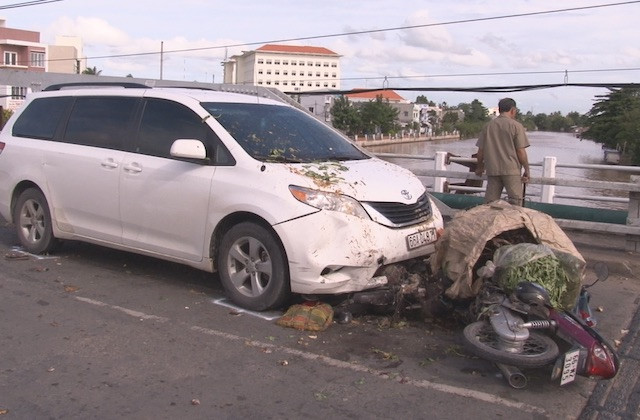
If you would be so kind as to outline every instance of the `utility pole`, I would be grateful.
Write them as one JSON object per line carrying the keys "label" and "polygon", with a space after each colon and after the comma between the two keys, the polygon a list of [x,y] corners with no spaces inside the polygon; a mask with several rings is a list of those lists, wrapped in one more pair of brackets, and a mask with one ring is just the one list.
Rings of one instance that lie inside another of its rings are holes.
{"label": "utility pole", "polygon": [[163,80],[163,43],[164,45],[163,41],[161,41],[160,60],[160,80]]}

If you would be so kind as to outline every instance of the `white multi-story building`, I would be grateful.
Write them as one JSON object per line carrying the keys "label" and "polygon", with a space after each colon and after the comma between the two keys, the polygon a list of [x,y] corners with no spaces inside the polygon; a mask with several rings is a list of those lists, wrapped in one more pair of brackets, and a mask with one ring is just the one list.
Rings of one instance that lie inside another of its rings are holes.
{"label": "white multi-story building", "polygon": [[276,88],[287,93],[300,93],[315,90],[340,90],[340,55],[326,48],[320,47],[267,44],[255,50],[244,52],[240,55],[234,55],[224,62],[224,83],[245,84]]}

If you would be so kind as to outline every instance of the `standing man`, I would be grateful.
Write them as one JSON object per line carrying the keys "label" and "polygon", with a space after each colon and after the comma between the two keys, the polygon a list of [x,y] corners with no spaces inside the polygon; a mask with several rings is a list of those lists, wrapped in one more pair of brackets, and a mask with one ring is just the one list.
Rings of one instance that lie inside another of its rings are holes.
{"label": "standing man", "polygon": [[500,115],[485,125],[479,136],[476,146],[478,147],[477,157],[478,165],[475,172],[480,177],[486,168],[488,179],[484,202],[488,203],[500,199],[504,187],[508,196],[508,201],[512,204],[521,206],[523,202],[523,184],[528,182],[530,176],[528,159],[526,149],[530,145],[522,124],[516,121],[517,110],[515,101],[509,97],[500,100],[498,106]]}

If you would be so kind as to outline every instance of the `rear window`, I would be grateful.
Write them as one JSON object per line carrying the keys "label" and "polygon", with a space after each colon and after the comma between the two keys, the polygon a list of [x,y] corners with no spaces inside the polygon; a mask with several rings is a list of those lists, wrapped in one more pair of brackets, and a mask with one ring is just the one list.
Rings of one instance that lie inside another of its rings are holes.
{"label": "rear window", "polygon": [[13,136],[48,140],[52,140],[63,117],[67,112],[68,108],[73,100],[71,97],[52,97],[50,98],[39,98],[30,102],[14,124],[12,132]]}
{"label": "rear window", "polygon": [[369,157],[358,149],[339,133],[312,117],[291,107],[274,105],[231,103],[201,103],[203,107],[230,133],[246,152],[255,159],[263,161],[282,162],[342,161],[368,159]]}

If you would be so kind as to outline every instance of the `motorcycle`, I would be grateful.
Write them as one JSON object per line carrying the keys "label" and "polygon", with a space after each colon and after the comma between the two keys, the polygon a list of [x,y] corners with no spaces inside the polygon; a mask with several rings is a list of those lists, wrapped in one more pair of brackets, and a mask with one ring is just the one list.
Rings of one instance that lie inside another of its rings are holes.
{"label": "motorcycle", "polygon": [[508,294],[490,282],[485,282],[484,292],[479,296],[482,319],[465,326],[463,333],[466,346],[479,357],[495,363],[511,387],[519,389],[526,387],[527,379],[520,369],[539,368],[552,365],[551,379],[563,385],[573,382],[577,376],[605,379],[613,379],[619,368],[619,360],[615,350],[595,329],[596,321],[591,310],[589,288],[608,277],[608,266],[598,262],[594,267],[597,277],[593,283],[581,286],[575,307],[570,311],[553,307],[547,290],[537,283],[526,281],[519,282],[512,294]]}

